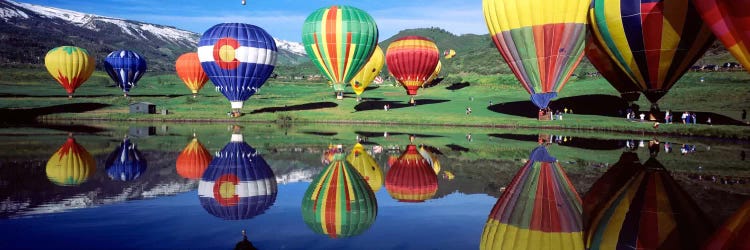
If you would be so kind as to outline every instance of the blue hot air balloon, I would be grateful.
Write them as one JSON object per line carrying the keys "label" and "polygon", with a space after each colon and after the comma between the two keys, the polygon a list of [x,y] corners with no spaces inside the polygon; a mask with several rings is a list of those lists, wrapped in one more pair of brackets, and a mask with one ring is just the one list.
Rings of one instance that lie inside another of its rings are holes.
{"label": "blue hot air balloon", "polygon": [[125,138],[117,148],[113,152],[109,154],[105,163],[105,168],[108,175],[112,180],[130,181],[135,179],[145,172],[147,167],[147,163],[145,159],[137,149],[135,144],[131,142],[129,138]]}
{"label": "blue hot air balloon", "polygon": [[230,142],[219,152],[215,156],[203,174],[198,189],[198,195],[202,206],[209,213],[217,217],[227,220],[238,220],[249,219],[262,213],[272,206],[276,199],[277,193],[277,183],[273,172],[268,164],[256,150],[244,142],[242,134],[233,134]]}
{"label": "blue hot air balloon", "polygon": [[204,70],[217,89],[230,101],[233,113],[238,116],[244,101],[248,99],[259,90],[272,73],[275,67],[277,52],[276,44],[273,37],[268,34],[264,29],[250,24],[236,23],[222,23],[212,27],[203,34],[198,45],[198,51],[199,59]]}
{"label": "blue hot air balloon", "polygon": [[110,53],[104,60],[104,67],[106,72],[108,73],[112,80],[116,82],[123,91],[125,96],[127,96],[130,89],[136,85],[138,81],[146,71],[147,67],[146,61],[142,56],[135,52],[127,50],[118,50]]}

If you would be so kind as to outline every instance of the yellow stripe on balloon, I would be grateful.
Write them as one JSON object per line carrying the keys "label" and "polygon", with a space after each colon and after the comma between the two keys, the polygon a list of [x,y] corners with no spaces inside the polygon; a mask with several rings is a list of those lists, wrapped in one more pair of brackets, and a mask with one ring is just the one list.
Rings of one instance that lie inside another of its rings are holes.
{"label": "yellow stripe on balloon", "polygon": [[[347,182],[345,187],[350,197],[349,196],[349,201],[353,201],[356,200],[356,194],[351,183]],[[356,176],[352,177],[350,172],[347,170],[350,168],[343,168],[342,170],[344,173],[344,178],[341,183],[342,185],[344,184],[344,180],[351,180],[355,178],[357,178],[360,176]]]}
{"label": "yellow stripe on balloon", "polygon": [[491,35],[494,35],[501,32],[526,27],[538,26],[548,24],[571,23],[580,23],[585,24],[587,21],[587,9],[582,6],[590,6],[590,0],[560,0],[556,1],[540,0],[529,0],[525,1],[513,0],[483,0],[483,6],[485,17],[493,18],[491,22],[487,22]]}
{"label": "yellow stripe on balloon", "polygon": [[[320,37],[318,37],[319,41],[319,46],[322,47],[322,53],[320,53],[321,57],[318,57],[324,59],[320,62],[324,62],[324,68],[328,69],[333,70],[333,66],[329,60],[330,51],[328,51],[328,43],[329,43],[327,34],[332,31],[328,31],[328,21],[327,17],[330,11],[330,7],[323,13],[323,17],[321,21],[321,27]],[[330,71],[329,74],[332,80],[336,79],[336,76],[334,76],[334,71]],[[321,55],[327,55],[324,57]]]}
{"label": "yellow stripe on balloon", "polygon": [[339,79],[343,80],[344,78],[344,76],[348,75],[351,70],[351,66],[353,63],[355,53],[350,53],[356,51],[356,44],[351,44],[350,47],[350,52],[347,59],[344,72],[341,78]]}
{"label": "yellow stripe on balloon", "polygon": [[[313,45],[315,46],[311,46],[313,50],[317,61],[323,63],[321,64],[326,64],[325,60],[323,60],[323,58],[317,45]],[[328,67],[320,67],[322,68],[324,73],[328,76],[329,79],[333,79],[332,76],[331,72],[330,72]]]}
{"label": "yellow stripe on balloon", "polygon": [[[679,1],[663,1],[663,18],[665,21],[662,26],[661,48],[678,48],[681,37],[679,31],[683,30],[685,19],[688,15],[684,15],[689,5]],[[654,88],[661,89],[665,82],[667,73],[672,64],[672,60],[677,51],[678,50],[665,50],[660,53],[659,67],[658,72],[662,74],[658,74],[658,82],[656,82]],[[672,22],[666,22],[666,20],[675,20]]]}
{"label": "yellow stripe on balloon", "polygon": [[546,232],[522,228],[512,225],[501,223],[495,220],[489,220],[486,225],[482,237],[480,245],[480,249],[522,249],[577,250],[584,250],[583,237],[583,232]]}
{"label": "yellow stripe on balloon", "polygon": [[643,90],[649,87],[645,85],[645,80],[643,75],[640,71],[638,66],[630,49],[630,45],[628,44],[628,40],[625,33],[624,27],[621,22],[621,11],[620,4],[616,4],[615,2],[606,2],[604,9],[604,17],[611,17],[606,20],[606,25],[611,35],[611,39],[621,54],[623,59],[627,65],[620,65],[623,69],[627,68],[626,72],[632,71],[637,81]]}
{"label": "yellow stripe on balloon", "polygon": [[[658,235],[658,239],[659,243],[656,245],[661,245],[669,236],[675,232],[676,225],[674,216],[672,206],[672,204],[669,199],[670,195],[667,194],[665,189],[665,184],[663,184],[663,178],[660,176],[655,176],[653,185],[655,185],[655,197],[657,201],[656,207],[657,211],[648,211],[651,212],[655,212],[657,219]],[[646,196],[648,198],[652,198],[647,196]]]}
{"label": "yellow stripe on balloon", "polygon": [[337,58],[339,58],[337,67],[338,71],[338,75],[335,82],[341,82],[344,78],[344,73],[345,69],[344,64],[345,62],[341,59],[345,58],[342,56],[345,55],[346,46],[340,46],[346,43],[345,39],[346,35],[343,31],[344,24],[342,19],[343,17],[341,8],[337,8],[336,19],[336,23],[339,25],[336,25],[336,35],[337,33],[336,40]]}

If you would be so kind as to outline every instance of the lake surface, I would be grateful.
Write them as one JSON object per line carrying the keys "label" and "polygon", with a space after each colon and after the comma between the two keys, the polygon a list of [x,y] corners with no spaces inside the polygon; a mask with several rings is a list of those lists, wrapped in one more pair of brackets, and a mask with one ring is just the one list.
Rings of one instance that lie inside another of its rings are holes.
{"label": "lake surface", "polygon": [[[643,235],[653,232],[678,232],[682,237],[655,240],[647,244],[676,244],[682,249],[696,248],[750,198],[750,167],[744,153],[750,150],[748,142],[699,138],[655,138],[650,136],[569,131],[506,130],[470,128],[314,125],[301,126],[161,123],[65,123],[0,127],[0,249],[35,248],[232,249],[243,240],[242,231],[247,231],[247,240],[257,249],[456,249],[537,247],[541,244],[583,244],[586,230],[592,244],[634,241],[622,235]],[[548,239],[530,242],[521,235]],[[359,138],[361,149],[352,153]]]}

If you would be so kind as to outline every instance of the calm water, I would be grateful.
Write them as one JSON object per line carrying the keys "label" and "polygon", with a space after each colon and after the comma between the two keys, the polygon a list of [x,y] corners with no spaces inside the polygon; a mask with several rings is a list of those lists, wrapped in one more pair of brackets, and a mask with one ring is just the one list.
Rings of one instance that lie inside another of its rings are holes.
{"label": "calm water", "polygon": [[[247,238],[257,249],[473,249],[502,242],[518,247],[531,244],[499,231],[516,229],[557,233],[572,232],[571,241],[583,241],[580,233],[589,227],[596,242],[623,234],[637,234],[670,227],[687,236],[675,241],[686,250],[697,245],[696,239],[705,239],[750,198],[750,171],[744,155],[750,148],[746,142],[690,138],[656,138],[631,135],[598,135],[587,132],[555,131],[514,131],[450,128],[313,126],[279,127],[272,125],[250,125],[240,128],[225,124],[58,124],[0,128],[0,249],[63,247],[67,249],[104,248],[231,249],[242,240],[241,230],[247,230]],[[629,232],[618,226],[616,205],[640,211],[666,211],[650,219],[644,215],[635,220],[642,226]],[[372,155],[375,165],[345,159],[360,138],[364,149],[351,159]],[[342,154],[336,155],[336,145],[342,145]],[[618,234],[602,233],[615,227]],[[672,217],[670,208],[681,211]],[[583,209],[575,195],[583,198]],[[411,134],[415,147],[409,148]]]}

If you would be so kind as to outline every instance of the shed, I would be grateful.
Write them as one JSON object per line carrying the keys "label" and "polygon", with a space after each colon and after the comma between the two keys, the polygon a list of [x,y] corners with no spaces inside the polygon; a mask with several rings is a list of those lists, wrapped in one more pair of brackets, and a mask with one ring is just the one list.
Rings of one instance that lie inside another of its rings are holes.
{"label": "shed", "polygon": [[129,105],[130,113],[155,114],[156,114],[156,105],[152,103],[146,102],[138,102]]}

